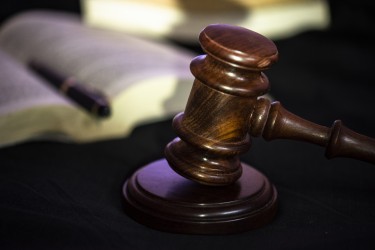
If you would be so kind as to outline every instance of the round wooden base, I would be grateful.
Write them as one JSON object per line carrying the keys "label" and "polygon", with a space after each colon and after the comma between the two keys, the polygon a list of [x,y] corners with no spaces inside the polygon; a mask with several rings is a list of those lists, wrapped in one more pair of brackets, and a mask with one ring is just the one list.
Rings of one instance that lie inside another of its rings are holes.
{"label": "round wooden base", "polygon": [[135,172],[123,187],[123,192],[126,212],[137,221],[145,225],[158,230],[176,233],[197,234],[230,234],[255,229],[269,222],[275,214],[276,208],[277,192],[273,186],[263,174],[243,163],[243,174],[237,182],[229,186],[219,187],[205,186],[184,178],[174,172],[169,166],[166,160],[162,159],[149,164]]}

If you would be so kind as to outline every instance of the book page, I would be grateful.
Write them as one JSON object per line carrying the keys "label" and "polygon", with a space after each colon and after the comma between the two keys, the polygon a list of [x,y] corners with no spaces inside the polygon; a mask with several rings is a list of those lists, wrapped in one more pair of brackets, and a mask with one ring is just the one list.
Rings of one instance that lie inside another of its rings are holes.
{"label": "book page", "polygon": [[114,97],[126,88],[137,82],[162,76],[173,76],[180,81],[185,79],[191,83],[193,78],[189,70],[189,65],[193,55],[184,51],[175,49],[169,45],[160,44],[140,39],[119,33],[90,28],[83,25],[78,17],[64,13],[44,12],[28,12],[14,18],[4,25],[0,32],[0,46],[18,60],[25,64],[31,60],[36,60],[51,67],[66,76],[73,76],[85,84],[90,85],[103,91],[110,99]]}
{"label": "book page", "polygon": [[53,105],[60,106],[66,106],[71,105],[69,100],[68,100],[49,87],[47,83],[43,83],[43,80],[36,77],[32,74],[22,65],[17,62],[7,54],[0,49],[0,116],[17,112],[21,110],[29,109],[30,107],[43,106],[49,106]]}

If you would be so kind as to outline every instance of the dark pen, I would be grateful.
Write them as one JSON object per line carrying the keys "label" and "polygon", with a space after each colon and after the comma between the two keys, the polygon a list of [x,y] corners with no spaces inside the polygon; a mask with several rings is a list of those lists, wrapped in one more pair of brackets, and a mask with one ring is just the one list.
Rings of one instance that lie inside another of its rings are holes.
{"label": "dark pen", "polygon": [[62,93],[82,107],[93,115],[103,118],[109,117],[111,113],[110,106],[108,101],[106,97],[100,92],[91,88],[84,86],[80,83],[75,80],[74,77],[64,77],[59,73],[40,63],[32,60],[29,64],[30,68],[42,77],[50,84],[56,88]]}

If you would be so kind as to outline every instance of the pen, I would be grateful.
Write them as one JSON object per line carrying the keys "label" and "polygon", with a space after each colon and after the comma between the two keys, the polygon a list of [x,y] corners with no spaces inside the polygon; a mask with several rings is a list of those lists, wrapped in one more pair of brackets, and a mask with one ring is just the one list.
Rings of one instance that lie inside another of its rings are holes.
{"label": "pen", "polygon": [[58,89],[62,93],[79,105],[91,114],[98,117],[105,118],[110,116],[111,112],[109,103],[106,97],[100,92],[94,89],[84,86],[80,82],[76,81],[74,77],[63,77],[60,73],[56,72],[45,65],[35,61],[31,61],[28,66],[35,72],[45,79],[49,84]]}

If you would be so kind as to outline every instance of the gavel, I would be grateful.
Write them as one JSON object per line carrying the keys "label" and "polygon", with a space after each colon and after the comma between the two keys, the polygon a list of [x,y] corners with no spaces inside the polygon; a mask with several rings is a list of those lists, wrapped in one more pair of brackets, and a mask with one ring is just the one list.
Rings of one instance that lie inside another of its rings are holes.
{"label": "gavel", "polygon": [[137,171],[124,185],[125,208],[129,215],[146,225],[160,230],[181,233],[206,234],[223,234],[239,232],[259,227],[271,221],[276,212],[277,204],[277,191],[267,178],[255,169],[240,161],[239,156],[249,150],[251,145],[251,137],[261,136],[267,140],[278,139],[291,139],[305,141],[326,147],[326,158],[339,157],[348,157],[375,163],[375,139],[357,133],[347,128],[337,119],[330,128],[316,124],[299,117],[284,109],[279,102],[272,102],[264,96],[269,91],[269,80],[263,72],[278,60],[278,52],[274,43],[260,34],[238,26],[218,24],[208,26],[200,33],[199,40],[202,48],[206,54],[194,58],[190,66],[191,71],[195,78],[185,110],[173,119],[173,127],[178,136],[165,147],[165,159],[151,163]]}
{"label": "gavel", "polygon": [[326,147],[326,156],[330,158],[340,156],[355,158],[375,163],[375,140],[356,133],[343,126],[342,121],[335,121],[332,128],[321,126],[303,119],[285,110],[278,101],[272,103],[266,98],[258,97],[267,93],[269,86],[268,78],[261,72],[271,66],[278,58],[278,52],[274,43],[263,36],[244,28],[225,25],[210,25],[200,35],[201,46],[207,55],[199,56],[192,61],[191,70],[196,78],[184,113],[177,115],[173,122],[174,129],[181,139],[177,139],[168,145],[166,151],[166,157],[171,167],[178,173],[192,180],[208,185],[228,185],[236,181],[241,174],[241,164],[237,156],[250,148],[250,139],[249,134],[256,137],[263,136],[266,140],[279,139],[292,139],[305,141]]}

